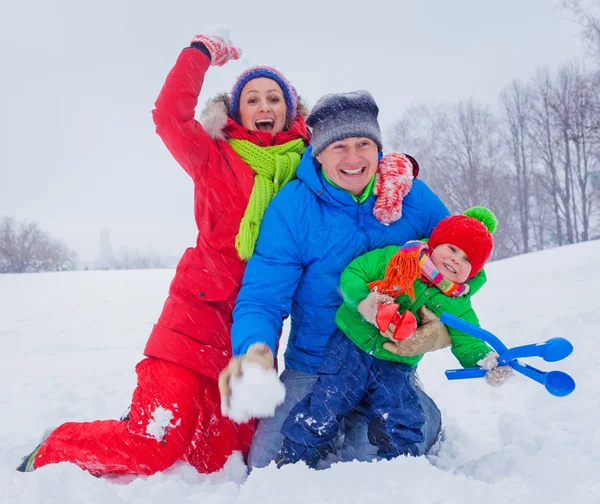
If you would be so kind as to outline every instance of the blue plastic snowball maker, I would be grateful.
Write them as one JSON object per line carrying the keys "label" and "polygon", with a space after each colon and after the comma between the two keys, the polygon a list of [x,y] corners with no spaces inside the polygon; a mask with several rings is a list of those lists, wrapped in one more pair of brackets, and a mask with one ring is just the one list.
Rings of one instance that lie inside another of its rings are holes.
{"label": "blue plastic snowball maker", "polygon": [[[439,319],[442,323],[471,335],[488,343],[499,355],[498,365],[509,365],[518,372],[543,385],[550,394],[559,397],[567,396],[574,390],[576,385],[574,379],[569,375],[561,371],[542,371],[527,364],[520,363],[517,359],[521,357],[528,357],[537,356],[548,362],[554,362],[564,359],[573,352],[573,346],[566,338],[555,337],[545,342],[514,347],[509,349],[492,333],[444,312]],[[466,368],[468,369],[449,370],[444,373],[449,380],[484,377],[487,371],[481,368]]]}

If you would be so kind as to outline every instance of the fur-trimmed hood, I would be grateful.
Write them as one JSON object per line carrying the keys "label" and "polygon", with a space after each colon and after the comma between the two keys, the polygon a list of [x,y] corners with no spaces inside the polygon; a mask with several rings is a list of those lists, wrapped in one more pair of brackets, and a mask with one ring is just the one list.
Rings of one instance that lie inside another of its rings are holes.
{"label": "fur-trimmed hood", "polygon": [[[226,93],[222,93],[207,101],[202,111],[200,121],[204,129],[209,136],[215,139],[224,139],[225,136],[223,131],[230,121],[233,121],[229,115],[230,107],[230,96]],[[298,96],[297,106],[298,110],[298,115],[306,118],[310,112],[308,105]]]}

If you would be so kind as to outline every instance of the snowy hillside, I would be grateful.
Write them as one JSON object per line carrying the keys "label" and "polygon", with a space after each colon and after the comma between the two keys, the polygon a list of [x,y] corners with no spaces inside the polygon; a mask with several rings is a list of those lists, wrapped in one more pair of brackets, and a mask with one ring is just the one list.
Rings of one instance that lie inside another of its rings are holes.
{"label": "snowy hillside", "polygon": [[223,472],[207,477],[182,464],[163,474],[131,480],[97,479],[69,464],[49,466],[27,475],[14,471],[22,456],[33,448],[45,429],[65,421],[117,418],[128,405],[135,384],[134,365],[138,360],[151,327],[159,313],[173,272],[169,270],[118,272],[80,272],[28,275],[0,275],[0,503],[209,503],[337,504],[355,502],[429,504],[461,504],[465,502],[546,504],[559,503],[596,504],[600,502],[600,436],[597,425],[600,414],[600,306],[596,283],[600,280],[600,241],[527,255],[488,265],[488,285],[473,299],[483,326],[512,346],[564,335],[575,345],[574,353],[563,362],[551,364],[533,358],[526,361],[543,369],[560,369],[574,376],[578,388],[568,398],[553,398],[543,387],[519,375],[499,390],[490,388],[481,380],[446,381],[443,370],[459,367],[447,349],[426,357],[419,368],[426,389],[440,405],[444,422],[444,439],[437,454],[424,458],[403,458],[388,462],[338,464],[328,471],[315,472],[298,465],[258,470],[247,478],[240,460],[231,460]]}

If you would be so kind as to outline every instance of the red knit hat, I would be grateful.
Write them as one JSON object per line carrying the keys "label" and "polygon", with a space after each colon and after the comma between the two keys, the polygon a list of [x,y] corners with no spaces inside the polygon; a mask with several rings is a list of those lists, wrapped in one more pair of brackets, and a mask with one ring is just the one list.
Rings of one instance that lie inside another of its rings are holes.
{"label": "red knit hat", "polygon": [[488,209],[484,207],[474,207],[467,210],[461,215],[456,215],[445,218],[435,227],[428,241],[430,251],[442,244],[451,244],[463,250],[469,259],[472,268],[467,280],[475,276],[482,268],[491,255],[493,247],[493,240],[492,235],[497,227],[497,220],[494,214]]}

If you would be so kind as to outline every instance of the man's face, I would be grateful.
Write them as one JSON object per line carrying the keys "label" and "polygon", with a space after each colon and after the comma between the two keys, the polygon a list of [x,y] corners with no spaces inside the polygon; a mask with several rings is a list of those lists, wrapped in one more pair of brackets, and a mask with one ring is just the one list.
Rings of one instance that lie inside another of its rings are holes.
{"label": "man's face", "polygon": [[375,173],[378,165],[378,146],[372,139],[360,137],[351,137],[332,143],[317,156],[317,160],[321,163],[324,172],[332,182],[356,196],[360,196]]}
{"label": "man's face", "polygon": [[464,283],[470,274],[472,266],[465,252],[461,249],[451,244],[440,244],[431,252],[431,260],[438,270],[448,279],[456,283]]}

